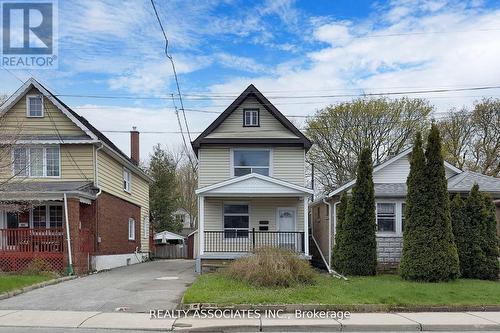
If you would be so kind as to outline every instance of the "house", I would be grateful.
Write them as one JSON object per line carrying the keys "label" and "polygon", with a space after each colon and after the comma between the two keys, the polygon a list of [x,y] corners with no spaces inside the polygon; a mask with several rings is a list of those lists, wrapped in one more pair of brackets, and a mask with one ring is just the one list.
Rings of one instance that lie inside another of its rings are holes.
{"label": "house", "polygon": [[[398,266],[401,256],[403,242],[404,222],[404,210],[407,191],[406,182],[410,169],[410,157],[412,149],[408,148],[380,165],[374,167],[373,172],[374,189],[375,193],[377,230],[376,234],[377,242],[377,256],[380,270],[394,270]],[[349,192],[355,183],[354,179],[310,204],[310,211],[312,232],[320,247],[322,256],[327,266],[331,267],[332,250],[336,229],[336,209],[342,193]],[[500,179],[468,171],[463,171],[445,161],[445,173],[448,180],[448,192],[453,193],[460,193],[466,195],[476,182],[479,186],[481,191],[489,193],[492,197],[496,206],[497,218],[500,222]]]}
{"label": "house", "polygon": [[200,271],[205,263],[212,261],[222,261],[237,258],[259,247],[268,246],[289,248],[305,258],[309,257],[308,210],[308,200],[313,191],[305,186],[305,155],[312,143],[254,86],[250,85],[229,107],[192,142],[192,146],[198,158],[198,188],[196,192],[198,199],[198,231],[194,246],[197,260],[197,270]]}
{"label": "house", "polygon": [[181,207],[173,211],[172,215],[174,219],[175,220],[182,224],[182,230],[180,233],[181,235],[186,237],[195,230],[196,230],[196,218],[194,217],[192,218],[191,214],[185,209]]}
{"label": "house", "polygon": [[63,270],[72,265],[77,273],[105,269],[137,262],[148,256],[149,248],[149,184],[151,179],[139,166],[139,132],[134,129],[131,133],[131,153],[130,157],[117,148],[109,139],[32,77],[0,106],[0,126],[2,145],[8,151],[0,155],[0,264],[0,270],[23,270],[33,258],[41,258],[50,263],[55,270]]}

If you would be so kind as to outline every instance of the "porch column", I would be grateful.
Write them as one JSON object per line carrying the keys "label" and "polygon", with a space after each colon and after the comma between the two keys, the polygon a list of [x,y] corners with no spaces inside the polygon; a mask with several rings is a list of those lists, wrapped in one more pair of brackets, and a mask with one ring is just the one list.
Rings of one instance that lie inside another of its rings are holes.
{"label": "porch column", "polygon": [[203,196],[198,196],[198,210],[199,226],[198,231],[199,229],[199,254],[202,255],[204,254],[204,215],[205,197]]}
{"label": "porch column", "polygon": [[309,238],[308,229],[309,231],[308,224],[308,202],[309,196],[303,196],[304,222],[304,253],[307,257],[309,254]]}

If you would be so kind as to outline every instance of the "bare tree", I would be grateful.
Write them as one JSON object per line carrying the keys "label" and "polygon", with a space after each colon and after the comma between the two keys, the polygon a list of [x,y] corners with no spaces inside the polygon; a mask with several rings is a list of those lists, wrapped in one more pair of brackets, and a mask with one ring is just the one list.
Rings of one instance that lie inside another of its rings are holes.
{"label": "bare tree", "polygon": [[176,172],[176,176],[179,196],[179,206],[185,209],[188,213],[190,217],[191,224],[190,228],[196,228],[197,214],[198,216],[197,207],[197,197],[194,191],[197,189],[198,181],[197,172],[193,167],[189,160],[185,159],[177,166]]}
{"label": "bare tree", "polygon": [[460,168],[478,172],[496,177],[500,177],[500,99],[487,98],[475,103],[472,110],[465,108],[459,111],[452,109],[449,113],[447,118],[439,122],[439,126],[443,137],[443,146],[446,159],[451,163]]}
{"label": "bare tree", "polygon": [[307,157],[309,162],[314,164],[316,173],[315,178],[320,187],[325,191],[329,191],[353,178],[359,155],[363,148],[367,147],[371,150],[374,163],[379,164],[389,157],[402,151],[411,144],[411,140],[416,132],[426,129],[428,125],[428,116],[433,108],[426,100],[405,98],[391,100],[386,98],[368,99],[361,98],[352,101],[329,106],[319,111],[306,122],[306,134],[315,143]]}

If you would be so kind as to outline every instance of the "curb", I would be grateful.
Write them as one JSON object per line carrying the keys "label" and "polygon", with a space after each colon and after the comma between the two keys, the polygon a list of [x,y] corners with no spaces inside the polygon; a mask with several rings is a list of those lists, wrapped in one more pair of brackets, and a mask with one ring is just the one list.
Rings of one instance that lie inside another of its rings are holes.
{"label": "curb", "polygon": [[371,313],[388,312],[462,312],[475,311],[479,312],[496,311],[500,311],[500,305],[457,306],[427,306],[423,305],[407,306],[396,306],[380,304],[350,304],[348,305],[334,304],[270,304],[266,305],[262,304],[247,304],[221,305],[210,303],[181,303],[178,308],[182,310],[194,311],[202,309],[240,310],[257,310],[261,311],[272,310],[281,310],[286,313],[296,312],[297,310],[308,311],[318,310],[323,311],[345,311]]}
{"label": "curb", "polygon": [[57,284],[78,278],[78,276],[74,275],[76,276],[67,276],[50,280],[31,285],[19,289],[15,289],[11,291],[1,294],[0,295],[0,300],[2,300],[10,298],[30,291],[48,286]]}

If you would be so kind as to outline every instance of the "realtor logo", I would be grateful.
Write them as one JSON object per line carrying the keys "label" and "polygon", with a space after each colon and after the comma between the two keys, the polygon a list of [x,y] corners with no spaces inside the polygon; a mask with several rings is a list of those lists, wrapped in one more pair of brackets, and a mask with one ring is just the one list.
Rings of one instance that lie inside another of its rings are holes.
{"label": "realtor logo", "polygon": [[1,13],[2,23],[2,57],[1,66],[4,67],[25,69],[28,68],[40,69],[45,68],[55,68],[57,64],[56,45],[57,19],[57,9],[56,2],[51,0],[39,1],[29,0],[19,1],[7,0],[2,2]]}

